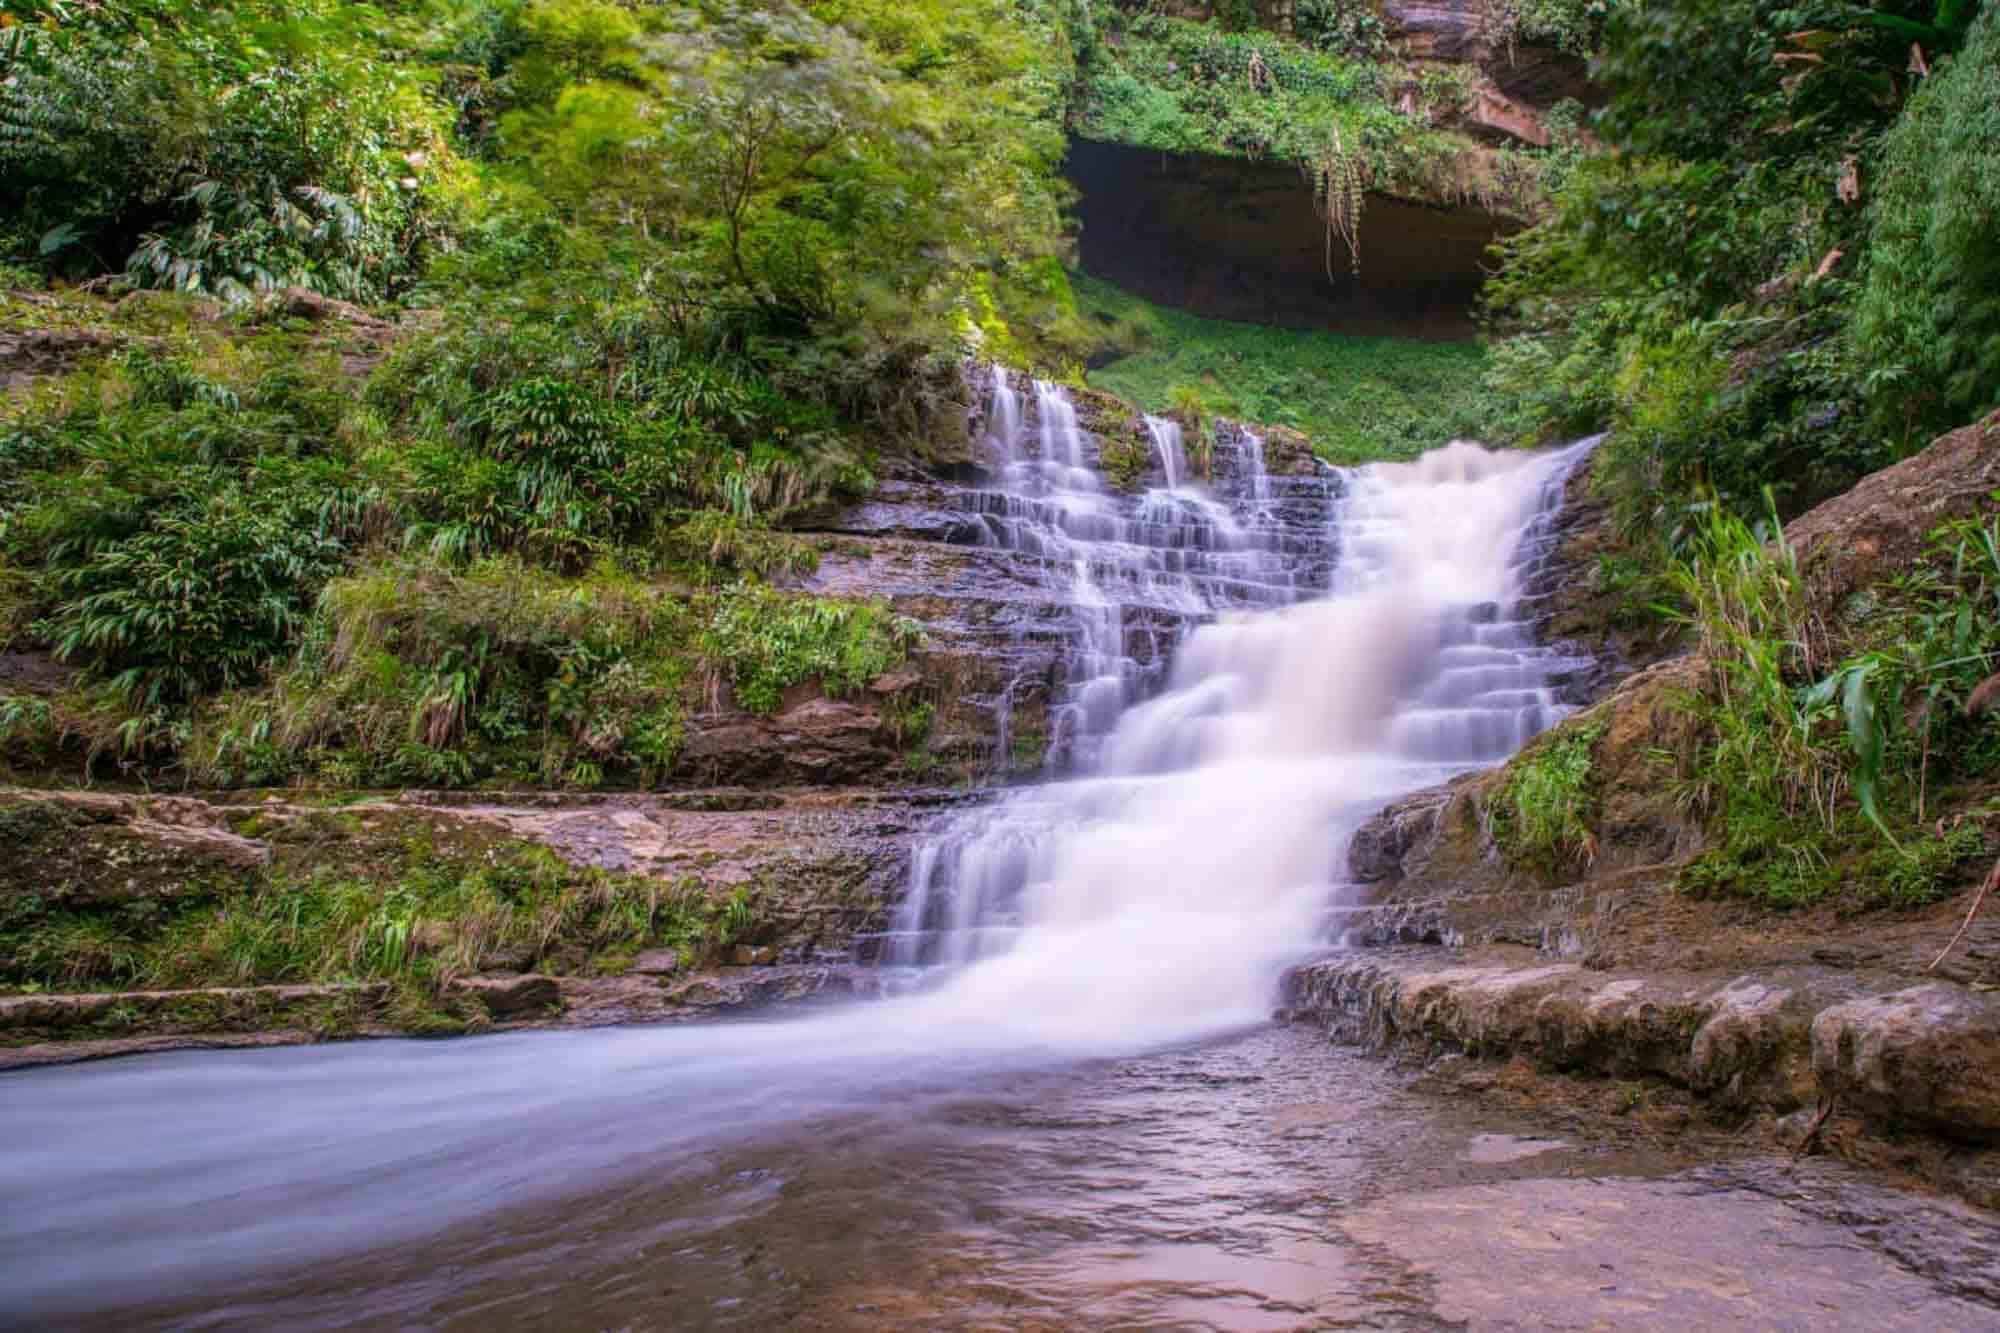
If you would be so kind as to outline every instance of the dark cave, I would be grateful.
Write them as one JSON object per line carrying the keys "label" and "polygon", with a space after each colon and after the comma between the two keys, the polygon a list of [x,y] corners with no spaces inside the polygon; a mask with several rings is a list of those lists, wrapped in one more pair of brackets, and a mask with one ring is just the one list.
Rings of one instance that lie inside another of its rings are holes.
{"label": "dark cave", "polygon": [[1335,240],[1329,267],[1327,233],[1302,172],[1290,166],[1077,141],[1070,146],[1066,172],[1079,193],[1080,257],[1084,270],[1155,302],[1213,318],[1303,329],[1448,340],[1474,336],[1473,306],[1484,277],[1488,246],[1515,226],[1475,206],[1433,208],[1370,194],[1360,219],[1358,272],[1342,241]]}

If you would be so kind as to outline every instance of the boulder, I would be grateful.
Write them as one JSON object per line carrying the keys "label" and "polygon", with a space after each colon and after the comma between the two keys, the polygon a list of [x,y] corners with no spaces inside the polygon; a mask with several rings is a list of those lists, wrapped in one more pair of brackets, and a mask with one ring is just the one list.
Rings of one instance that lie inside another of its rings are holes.
{"label": "boulder", "polygon": [[632,974],[651,977],[664,977],[674,975],[682,969],[683,961],[678,951],[669,949],[645,951],[634,959],[628,970]]}
{"label": "boulder", "polygon": [[1435,835],[1440,817],[1457,793],[1451,786],[1428,789],[1394,803],[1364,824],[1353,834],[1348,847],[1349,876],[1360,884],[1400,879],[1421,868],[1412,864],[1412,854]]}
{"label": "boulder", "polygon": [[1821,1085],[1859,1109],[1894,1118],[1908,1118],[1955,1137],[1992,1140],[2000,1137],[2000,1000],[1940,981],[1837,1005],[1818,1013],[1811,1028],[1812,1064]]}

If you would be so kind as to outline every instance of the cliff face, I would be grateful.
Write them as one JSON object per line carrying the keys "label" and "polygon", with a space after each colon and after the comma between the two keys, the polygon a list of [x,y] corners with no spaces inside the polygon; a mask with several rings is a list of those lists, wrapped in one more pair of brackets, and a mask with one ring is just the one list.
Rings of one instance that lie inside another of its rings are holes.
{"label": "cliff face", "polygon": [[1581,143],[1574,112],[1550,118],[1558,104],[1591,97],[1580,56],[1524,39],[1513,11],[1466,3],[1389,4],[1347,21],[1361,26],[1328,33],[1323,12],[1302,28],[1293,4],[1256,5],[1254,40],[1224,33],[1250,16],[1244,6],[1187,5],[1106,22],[1082,74],[1071,115],[1073,141],[1066,172],[1078,191],[1083,267],[1164,304],[1224,319],[1373,335],[1467,338],[1487,247],[1537,215],[1547,148]]}

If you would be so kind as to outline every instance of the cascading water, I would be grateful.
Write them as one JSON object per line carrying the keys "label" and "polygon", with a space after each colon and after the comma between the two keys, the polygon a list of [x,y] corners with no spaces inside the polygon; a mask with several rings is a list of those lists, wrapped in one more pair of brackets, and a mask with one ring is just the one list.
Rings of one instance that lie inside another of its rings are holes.
{"label": "cascading water", "polygon": [[[1563,481],[1588,444],[1539,455],[1457,443],[1408,464],[1379,464],[1344,474],[1327,533],[1341,550],[1327,598],[1298,605],[1293,589],[1271,581],[1256,614],[1232,613],[1229,600],[1206,595],[1230,582],[1216,567],[1182,585],[1211,617],[1181,642],[1163,691],[1097,716],[1110,723],[1073,780],[1030,788],[961,818],[918,852],[887,957],[905,963],[961,963],[932,1000],[948,1009],[1065,1029],[1185,1031],[1260,1017],[1284,963],[1332,941],[1347,840],[1359,823],[1395,796],[1501,758],[1562,715],[1555,688],[1573,663],[1539,647],[1520,603],[1546,551]],[[1230,552],[1232,534],[1256,530],[1261,447],[1256,466],[1240,466],[1238,512],[1204,518],[1208,552]],[[1088,573],[1106,561],[1102,550],[1075,554],[1081,615],[1099,615],[1107,602]],[[1140,522],[1184,501],[1184,492],[1152,492],[1139,505]],[[1262,444],[1239,436],[1238,453]]]}
{"label": "cascading water", "polygon": [[1252,501],[1260,505],[1272,499],[1272,489],[1264,454],[1265,440],[1247,427],[1238,427],[1236,454],[1239,469],[1243,477],[1245,490]]}
{"label": "cascading water", "polygon": [[[1068,633],[1051,712],[1050,771],[1091,768],[1098,748],[1129,702],[1155,691],[1171,649],[1189,625],[1224,608],[1277,608],[1325,585],[1329,567],[1324,508],[1332,488],[1325,478],[1287,478],[1283,496],[1274,496],[1267,478],[1262,509],[1174,482],[1134,498],[1110,492],[1094,469],[1095,445],[1080,427],[1076,407],[1062,385],[1034,383],[1032,424],[1026,419],[1023,394],[996,368],[985,444],[994,457],[995,486],[966,493],[963,503],[978,516],[977,540],[1031,562],[1067,608]],[[1149,430],[1173,429],[1174,443],[1162,460],[1179,459],[1178,427],[1149,422]]]}
{"label": "cascading water", "polygon": [[1147,414],[1144,422],[1170,491],[1179,488],[1186,473],[1185,455],[1182,430],[1177,422]]}

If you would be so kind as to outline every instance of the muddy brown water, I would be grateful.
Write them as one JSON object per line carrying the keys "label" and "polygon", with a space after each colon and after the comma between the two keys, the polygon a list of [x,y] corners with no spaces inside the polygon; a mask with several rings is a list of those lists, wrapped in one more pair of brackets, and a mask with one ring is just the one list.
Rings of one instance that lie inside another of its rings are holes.
{"label": "muddy brown water", "polygon": [[[1308,1028],[1273,1026],[1131,1057],[910,1076],[867,1097],[816,1097],[778,1082],[768,1117],[743,1109],[675,1137],[671,1100],[635,1117],[628,1105],[601,1120],[624,1151],[596,1158],[590,1184],[567,1192],[543,1178],[519,1200],[381,1245],[351,1231],[336,1252],[214,1277],[161,1264],[154,1288],[122,1286],[120,1298],[19,1326],[110,1328],[939,1329],[1707,1328],[1923,1330],[2000,1328],[2000,1229],[1974,1210],[1896,1192],[1834,1167],[1746,1157],[1702,1165],[1609,1127],[1580,1133],[1417,1092],[1394,1066],[1333,1046]],[[534,1121],[488,1144],[526,1180],[570,1150]],[[266,1210],[342,1207],[323,1176],[258,1199]],[[194,1238],[220,1215],[201,1207],[165,1221],[147,1252]],[[410,1205],[420,1210],[437,1177],[409,1165]]]}

